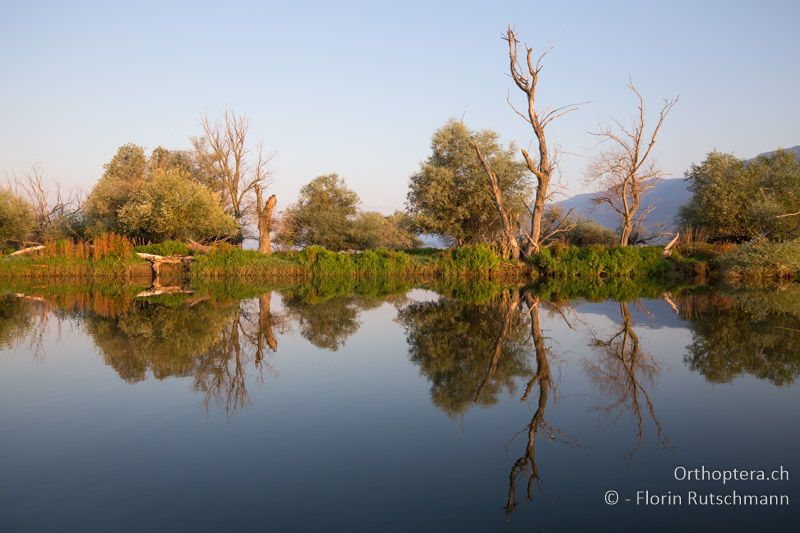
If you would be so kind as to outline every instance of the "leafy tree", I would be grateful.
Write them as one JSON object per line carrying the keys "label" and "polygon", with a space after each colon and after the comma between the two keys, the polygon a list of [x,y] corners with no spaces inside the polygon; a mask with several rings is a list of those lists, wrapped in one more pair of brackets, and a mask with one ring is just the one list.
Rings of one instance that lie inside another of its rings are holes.
{"label": "leafy tree", "polygon": [[502,146],[498,134],[490,130],[472,132],[460,121],[450,120],[433,134],[431,145],[432,153],[422,165],[417,173],[411,176],[407,198],[407,207],[416,229],[421,232],[438,234],[459,244],[489,242],[494,241],[502,230],[502,223],[498,215],[484,169],[470,142],[471,138],[477,145],[497,176],[506,209],[518,224],[520,219],[527,210],[524,204],[525,197],[530,194],[531,183],[524,164],[515,159],[515,145]]}
{"label": "leafy tree", "polygon": [[277,241],[283,244],[302,246],[319,245],[331,250],[340,250],[353,247],[351,238],[360,200],[357,194],[346,186],[344,181],[336,173],[317,177],[301,189],[297,203],[291,206],[285,211]]}
{"label": "leafy tree", "polygon": [[192,179],[188,173],[174,169],[164,171],[159,169],[130,198],[119,210],[118,215],[120,228],[124,234],[154,241],[169,239],[188,239],[203,240],[215,237],[233,236],[237,230],[237,225],[231,216],[225,213],[219,199],[218,195]]}
{"label": "leafy tree", "polygon": [[19,242],[28,239],[34,229],[36,220],[34,210],[30,204],[7,188],[0,186],[0,242],[13,241]]}
{"label": "leafy tree", "polygon": [[225,215],[220,197],[203,184],[203,167],[197,163],[194,153],[185,151],[173,151],[160,147],[155,148],[148,158],[143,147],[128,143],[120,148],[110,162],[105,165],[105,172],[90,193],[85,204],[84,222],[89,235],[110,231],[153,240],[168,238],[202,238],[231,235],[229,216]]}
{"label": "leafy tree", "polygon": [[361,212],[354,221],[352,226],[351,241],[356,249],[362,250],[379,248],[398,249],[415,247],[419,245],[419,240],[414,233],[408,215],[402,212],[398,211],[387,217],[377,212]]}
{"label": "leafy tree", "polygon": [[95,234],[107,231],[121,231],[117,215],[118,211],[130,198],[134,192],[140,189],[144,182],[147,168],[147,160],[144,149],[140,146],[133,144],[127,144],[120,147],[110,162],[104,166],[105,170],[103,175],[95,185],[87,198],[84,209],[86,214],[89,232]]}
{"label": "leafy tree", "polygon": [[774,240],[786,240],[800,237],[800,162],[793,153],[782,150],[748,161],[743,161],[730,154],[711,152],[701,164],[692,166],[687,175],[694,198],[680,211],[683,223],[706,230],[712,240],[726,240],[740,242],[762,235]]}

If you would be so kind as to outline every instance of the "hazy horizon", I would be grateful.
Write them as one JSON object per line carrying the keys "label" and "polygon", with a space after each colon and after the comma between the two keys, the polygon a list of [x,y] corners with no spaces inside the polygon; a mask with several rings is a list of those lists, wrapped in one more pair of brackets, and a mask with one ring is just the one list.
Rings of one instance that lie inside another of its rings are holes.
{"label": "hazy horizon", "polygon": [[38,162],[49,179],[87,192],[119,145],[131,142],[147,147],[188,148],[190,136],[199,133],[199,115],[220,116],[227,107],[251,119],[252,136],[276,151],[274,188],[281,209],[296,198],[298,189],[317,175],[336,172],[361,196],[363,209],[387,212],[404,206],[408,177],[428,154],[431,134],[450,117],[463,117],[471,128],[493,128],[506,140],[526,147],[533,138],[528,127],[506,104],[507,93],[518,104],[521,98],[507,75],[506,49],[499,35],[509,22],[537,52],[552,46],[541,76],[539,102],[548,107],[589,100],[589,104],[554,125],[551,138],[562,148],[562,182],[570,193],[586,192],[584,169],[597,144],[589,132],[612,116],[627,121],[635,107],[626,86],[629,74],[654,112],[663,98],[681,95],[657,145],[659,163],[669,176],[678,177],[713,148],[745,158],[780,147],[800,145],[800,106],[794,93],[800,79],[790,53],[800,51],[799,4],[787,1],[761,3],[681,2],[667,7],[617,1],[613,9],[591,2],[553,3],[370,3],[274,5],[200,3],[82,4],[78,7],[46,2],[6,5],[0,27],[3,108],[0,117],[0,179]]}

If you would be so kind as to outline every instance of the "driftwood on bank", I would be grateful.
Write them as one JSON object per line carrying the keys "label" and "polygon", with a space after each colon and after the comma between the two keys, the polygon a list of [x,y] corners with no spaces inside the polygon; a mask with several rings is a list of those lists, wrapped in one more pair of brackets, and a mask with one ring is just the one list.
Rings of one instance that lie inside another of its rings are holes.
{"label": "driftwood on bank", "polygon": [[664,249],[663,253],[664,257],[668,257],[670,256],[672,252],[672,248],[676,243],[680,237],[680,233],[677,233],[673,239],[664,247]]}
{"label": "driftwood on bank", "polygon": [[46,249],[44,245],[38,245],[32,247],[24,248],[16,251],[10,254],[10,256],[16,256],[23,255]]}
{"label": "driftwood on bank", "polygon": [[201,244],[191,239],[189,239],[186,245],[188,249],[205,254],[209,253],[212,249],[211,246]]}
{"label": "driftwood on bank", "polygon": [[136,256],[147,260],[151,263],[154,277],[153,282],[153,288],[157,289],[161,288],[160,277],[161,266],[165,264],[179,264],[187,267],[189,263],[195,259],[191,256],[164,256],[153,254],[138,252],[137,251]]}

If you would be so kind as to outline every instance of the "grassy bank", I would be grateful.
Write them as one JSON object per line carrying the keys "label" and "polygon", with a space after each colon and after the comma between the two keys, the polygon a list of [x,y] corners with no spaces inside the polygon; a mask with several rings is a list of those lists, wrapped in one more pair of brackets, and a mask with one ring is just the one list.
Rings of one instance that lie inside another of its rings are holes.
{"label": "grassy bank", "polygon": [[676,248],[671,257],[664,257],[662,247],[571,246],[556,244],[544,249],[526,262],[501,259],[486,245],[468,246],[451,250],[419,249],[400,251],[381,249],[350,253],[334,252],[313,245],[303,250],[266,255],[253,251],[222,245],[207,253],[195,253],[182,243],[172,241],[136,247],[124,238],[110,234],[97,239],[92,246],[66,241],[47,243],[44,250],[33,254],[14,257],[0,257],[0,279],[110,279],[125,281],[150,276],[150,264],[136,256],[136,252],[173,256],[194,255],[189,271],[165,273],[173,283],[230,280],[252,283],[271,281],[285,283],[315,282],[319,284],[392,278],[422,282],[456,279],[492,280],[507,283],[544,282],[548,280],[579,280],[585,284],[598,280],[657,280],[661,283],[680,282],[704,282],[710,275],[726,279],[796,279],[800,270],[800,242],[772,243],[758,241],[738,246],[695,244]]}

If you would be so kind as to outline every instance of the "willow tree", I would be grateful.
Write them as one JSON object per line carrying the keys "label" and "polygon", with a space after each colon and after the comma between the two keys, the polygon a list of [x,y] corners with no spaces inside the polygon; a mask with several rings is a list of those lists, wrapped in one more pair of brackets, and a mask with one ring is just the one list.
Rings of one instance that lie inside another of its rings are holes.
{"label": "willow tree", "polygon": [[197,162],[202,172],[203,180],[210,188],[221,195],[225,209],[239,224],[239,241],[244,238],[248,224],[255,218],[259,233],[259,250],[267,254],[271,253],[269,233],[272,227],[272,214],[276,201],[274,195],[265,201],[263,195],[272,180],[269,165],[272,156],[265,152],[261,143],[251,147],[249,143],[249,120],[242,115],[226,110],[223,121],[212,121],[206,115],[201,118],[202,135],[192,139]]}
{"label": "willow tree", "polygon": [[471,131],[463,121],[451,119],[433,133],[431,140],[431,153],[410,178],[406,205],[414,226],[419,232],[437,234],[459,245],[494,241],[505,229],[495,209],[496,199],[492,190],[486,186],[486,175],[480,159],[489,160],[492,171],[500,175],[496,190],[505,204],[500,216],[507,214],[512,224],[525,210],[524,202],[531,189],[528,174],[523,163],[515,158],[516,149],[513,144],[503,145],[498,134],[492,130]]}
{"label": "willow tree", "polygon": [[637,113],[631,126],[626,126],[615,120],[616,128],[608,128],[594,134],[610,144],[611,148],[595,157],[589,169],[589,179],[601,183],[602,191],[592,200],[596,204],[608,204],[619,217],[620,225],[619,245],[627,246],[635,229],[642,226],[653,207],[642,210],[642,197],[654,187],[657,181],[664,173],[656,167],[652,152],[661,129],[668,114],[677,102],[678,98],[663,101],[656,123],[651,132],[647,134],[644,99],[632,82],[627,87],[635,94],[637,101]]}

